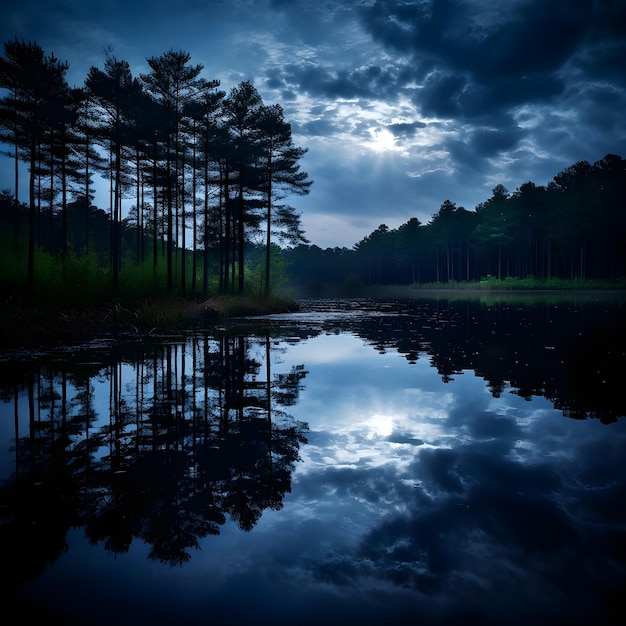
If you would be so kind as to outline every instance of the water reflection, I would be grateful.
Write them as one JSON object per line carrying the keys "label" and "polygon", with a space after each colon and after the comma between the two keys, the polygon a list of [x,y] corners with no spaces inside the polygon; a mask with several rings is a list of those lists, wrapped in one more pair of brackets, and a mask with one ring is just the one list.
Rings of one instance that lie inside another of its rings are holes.
{"label": "water reflection", "polygon": [[[536,396],[546,397],[566,416],[579,419],[590,417],[609,423],[626,414],[626,397],[623,391],[623,381],[626,374],[626,306],[623,298],[600,300],[596,297],[528,299],[520,296],[503,299],[454,298],[422,299],[394,302],[348,301],[310,301],[311,311],[290,316],[291,320],[303,324],[312,319],[318,319],[326,332],[338,332],[342,329],[356,333],[380,352],[396,350],[412,363],[426,356],[439,373],[443,382],[448,383],[464,371],[471,371],[484,379],[493,395],[498,398],[506,388],[527,399]],[[332,310],[347,310],[347,314],[332,314]],[[319,308],[327,310],[320,315]]]}
{"label": "water reflection", "polygon": [[116,554],[127,552],[133,540],[139,538],[150,546],[149,558],[174,565],[187,562],[202,537],[218,534],[228,515],[242,530],[251,531],[265,509],[281,509],[283,496],[290,490],[292,470],[301,444],[305,442],[306,425],[293,419],[282,409],[296,402],[306,371],[298,364],[285,374],[271,376],[270,335],[261,338],[222,334],[217,337],[193,336],[189,340],[152,345],[126,344],[25,363],[22,371],[15,372],[9,388],[4,388],[5,399],[14,404],[14,471],[2,490],[2,535],[5,546],[23,545],[23,551],[6,550],[16,561],[2,560],[5,570],[29,578],[66,550],[65,537],[71,527],[83,527],[89,540]]}
{"label": "water reflection", "polygon": [[[615,623],[611,616],[622,608],[626,579],[626,422],[621,388],[625,360],[623,303],[486,303],[440,299],[430,301],[311,303],[300,313],[238,323],[228,330],[177,340],[107,346],[7,364],[3,372],[2,441],[12,440],[13,450],[4,456],[0,538],[5,579],[32,581],[15,586],[26,600],[79,618],[79,623],[180,623],[209,621],[263,624],[430,624]],[[95,588],[102,597],[96,616],[90,608]]]}

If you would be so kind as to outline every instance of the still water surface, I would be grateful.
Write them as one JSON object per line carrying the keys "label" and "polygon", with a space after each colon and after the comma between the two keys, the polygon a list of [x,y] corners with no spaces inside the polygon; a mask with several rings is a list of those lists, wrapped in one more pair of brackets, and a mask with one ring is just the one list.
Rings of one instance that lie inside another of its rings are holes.
{"label": "still water surface", "polygon": [[626,592],[626,340],[623,299],[455,299],[441,298],[404,301],[308,301],[300,313],[246,320],[177,337],[101,341],[38,353],[5,355],[0,364],[0,552],[4,603],[26,615],[58,615],[66,624],[525,624],[618,624]]}

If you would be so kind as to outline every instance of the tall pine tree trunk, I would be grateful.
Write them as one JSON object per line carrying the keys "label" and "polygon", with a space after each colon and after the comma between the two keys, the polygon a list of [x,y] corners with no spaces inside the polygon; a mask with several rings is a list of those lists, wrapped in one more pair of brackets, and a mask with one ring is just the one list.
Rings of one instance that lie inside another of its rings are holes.
{"label": "tall pine tree trunk", "polygon": [[238,290],[239,294],[243,294],[244,290],[244,217],[245,209],[243,191],[243,185],[240,181],[239,190],[238,215]]}
{"label": "tall pine tree trunk", "polygon": [[271,156],[270,154],[268,166],[268,181],[267,204],[267,227],[266,242],[265,265],[265,275],[264,296],[269,298],[270,290],[270,276],[271,254],[271,219],[272,197],[272,163]]}

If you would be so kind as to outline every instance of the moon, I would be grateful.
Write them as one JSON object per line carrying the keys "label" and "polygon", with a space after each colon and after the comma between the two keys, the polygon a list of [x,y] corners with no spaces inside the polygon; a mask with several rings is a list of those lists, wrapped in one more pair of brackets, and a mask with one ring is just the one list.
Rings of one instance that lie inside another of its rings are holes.
{"label": "moon", "polygon": [[377,129],[370,129],[371,141],[370,145],[373,151],[378,152],[382,152],[391,151],[396,149],[395,138],[391,131],[385,128],[381,128]]}

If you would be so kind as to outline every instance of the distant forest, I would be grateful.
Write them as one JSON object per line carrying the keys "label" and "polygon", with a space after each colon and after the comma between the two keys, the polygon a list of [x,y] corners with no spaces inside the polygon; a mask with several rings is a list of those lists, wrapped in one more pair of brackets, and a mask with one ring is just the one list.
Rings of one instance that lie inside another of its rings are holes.
{"label": "distant forest", "polygon": [[[290,196],[309,193],[312,182],[299,165],[307,150],[293,145],[291,129],[279,104],[265,105],[251,82],[242,82],[225,94],[217,81],[201,78],[202,65],[191,65],[189,53],[172,51],[147,59],[151,72],[133,78],[128,64],[107,53],[102,70],[92,66],[81,88],[70,88],[65,78],[69,65],[44,52],[36,43],[6,42],[0,64],[0,139],[14,163],[14,189],[0,192],[0,279],[7,288],[61,299],[178,294],[190,298],[225,293],[252,293],[265,297],[285,284],[318,292],[325,284],[344,291],[369,285],[442,283],[509,278],[617,279],[626,276],[626,160],[612,153],[592,164],[581,160],[556,175],[546,187],[527,182],[511,193],[498,184],[489,198],[470,211],[447,199],[425,225],[414,217],[395,230],[383,224],[351,248],[322,249],[306,240],[297,211],[284,201]],[[109,186],[109,206],[93,206],[95,174],[102,176]],[[29,181],[27,202],[17,196],[23,176]],[[134,201],[127,216],[122,216],[122,199]]]}
{"label": "distant forest", "polygon": [[594,163],[579,161],[557,174],[547,186],[540,186],[528,181],[511,193],[501,184],[492,189],[492,196],[470,211],[447,199],[425,225],[414,217],[396,229],[389,229],[384,223],[350,249],[340,248],[322,250],[312,245],[299,245],[286,253],[290,271],[300,282],[314,289],[324,283],[403,285],[419,283],[442,283],[480,280],[485,278],[502,279],[508,277],[544,279],[557,278],[568,280],[605,279],[611,280],[626,277],[626,160],[613,153]]}

